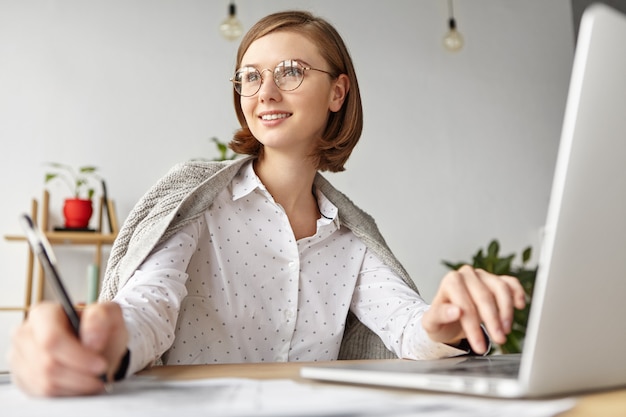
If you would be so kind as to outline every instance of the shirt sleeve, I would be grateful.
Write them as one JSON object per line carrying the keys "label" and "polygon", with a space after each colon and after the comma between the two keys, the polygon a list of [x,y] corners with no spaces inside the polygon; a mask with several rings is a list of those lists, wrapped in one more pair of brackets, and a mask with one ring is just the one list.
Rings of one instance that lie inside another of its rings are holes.
{"label": "shirt sleeve", "polygon": [[407,359],[436,359],[466,354],[467,350],[459,349],[445,344],[432,341],[424,329],[421,322],[423,315],[429,308],[428,304],[372,252],[367,250],[365,254],[363,264],[356,285],[351,304],[351,311],[358,317],[361,322],[377,334],[382,340],[386,347],[399,357]]}
{"label": "shirt sleeve", "polygon": [[185,285],[188,275],[186,270],[190,260],[197,247],[198,223],[192,222],[154,249],[129,280],[119,291],[114,299],[122,308],[124,318],[129,334],[128,348],[131,353],[127,371],[127,375],[134,373],[151,364],[171,347],[174,340],[175,330],[182,300],[188,294]]}

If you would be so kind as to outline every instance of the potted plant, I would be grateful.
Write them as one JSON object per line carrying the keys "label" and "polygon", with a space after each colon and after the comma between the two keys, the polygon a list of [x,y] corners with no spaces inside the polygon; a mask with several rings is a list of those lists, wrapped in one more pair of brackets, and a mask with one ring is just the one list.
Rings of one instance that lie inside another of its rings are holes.
{"label": "potted plant", "polygon": [[509,275],[518,278],[524,289],[526,294],[526,307],[521,310],[515,310],[511,333],[507,336],[507,340],[504,344],[497,346],[501,353],[518,353],[522,351],[523,343],[526,332],[526,328],[537,270],[537,268],[529,268],[526,266],[531,256],[532,250],[530,246],[524,249],[521,256],[521,265],[517,266],[513,265],[513,261],[517,255],[512,254],[501,257],[499,254],[500,246],[498,241],[494,239],[489,244],[485,253],[482,248],[474,255],[472,262],[460,262],[454,263],[443,261],[443,264],[452,269],[457,270],[462,266],[467,264],[471,265],[475,268],[480,268],[488,272],[498,275]]}
{"label": "potted plant", "polygon": [[[209,139],[214,143],[217,150],[219,154],[219,156],[211,159],[210,161],[223,161],[232,160],[239,156],[235,153],[229,151],[228,144],[219,140],[216,136]],[[205,158],[193,158],[192,161],[209,161],[209,159]]]}
{"label": "potted plant", "polygon": [[88,227],[93,211],[93,206],[92,199],[95,192],[94,188],[90,186],[90,179],[98,179],[96,174],[97,168],[93,166],[82,166],[75,168],[68,165],[57,163],[47,163],[54,170],[51,172],[47,172],[45,176],[45,184],[57,178],[62,180],[69,188],[72,194],[72,198],[67,198],[64,203],[63,212],[65,220],[65,228],[74,229],[84,229]]}
{"label": "potted plant", "polygon": [[213,159],[213,161],[220,161],[231,160],[236,158],[237,154],[233,153],[229,156],[228,153],[229,149],[227,144],[223,142],[222,142],[216,137],[212,137],[211,139],[215,144],[220,156]]}

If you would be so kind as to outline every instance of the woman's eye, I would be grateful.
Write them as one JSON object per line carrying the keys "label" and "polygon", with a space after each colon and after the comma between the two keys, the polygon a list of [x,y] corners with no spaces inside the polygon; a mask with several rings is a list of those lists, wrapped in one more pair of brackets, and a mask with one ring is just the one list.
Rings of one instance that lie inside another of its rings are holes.
{"label": "woman's eye", "polygon": [[246,74],[242,77],[243,82],[250,83],[256,82],[260,79],[260,75],[256,72],[251,72]]}
{"label": "woman's eye", "polygon": [[282,76],[285,77],[300,77],[302,74],[301,68],[293,66],[291,67],[287,67],[283,68],[282,72]]}

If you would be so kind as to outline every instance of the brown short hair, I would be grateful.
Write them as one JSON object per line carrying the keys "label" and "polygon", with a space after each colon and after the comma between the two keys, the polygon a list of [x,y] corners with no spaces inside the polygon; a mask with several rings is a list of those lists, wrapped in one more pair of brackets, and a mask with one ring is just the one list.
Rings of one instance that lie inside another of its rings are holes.
{"label": "brown short hair", "polygon": [[[338,112],[330,114],[326,128],[313,155],[318,170],[335,172],[344,171],[344,165],[361,136],[363,121],[362,104],[356,75],[351,57],[341,37],[333,26],[325,20],[303,11],[285,11],[268,15],[256,23],[243,38],[237,53],[236,70],[241,64],[243,56],[254,41],[270,33],[280,31],[290,31],[305,35],[317,45],[320,53],[329,65],[331,73],[336,77],[346,73],[350,82],[350,87],[342,107]],[[253,135],[248,127],[241,108],[240,96],[233,90],[235,110],[241,127],[235,134],[228,147],[240,154],[262,156],[263,146]]]}

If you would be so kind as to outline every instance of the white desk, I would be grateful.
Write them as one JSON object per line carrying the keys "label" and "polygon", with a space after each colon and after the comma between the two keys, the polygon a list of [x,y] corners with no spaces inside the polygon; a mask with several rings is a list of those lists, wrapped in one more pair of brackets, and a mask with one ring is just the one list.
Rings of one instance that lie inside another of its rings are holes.
{"label": "white desk", "polygon": [[[141,375],[149,375],[168,380],[184,380],[206,378],[232,378],[273,379],[288,379],[300,382],[305,382],[299,375],[300,368],[304,363],[289,362],[289,363],[245,364],[192,365],[182,366],[170,366],[156,367],[142,372]],[[609,417],[626,416],[626,389],[597,393],[593,393],[576,397],[578,401],[574,408],[560,415],[560,417]],[[410,390],[393,390],[413,395],[418,391]],[[313,384],[321,384],[317,382],[307,382]]]}
{"label": "white desk", "polygon": [[392,389],[317,382],[301,379],[298,374],[302,363],[273,363],[269,364],[246,364],[155,367],[114,385],[111,392],[99,395],[62,398],[30,398],[9,383],[0,383],[0,414],[13,417],[40,415],[52,417],[97,417],[149,415],[153,417],[165,417],[195,415],[216,415],[230,417],[287,417],[302,416],[311,417],[347,415],[374,417],[384,416],[403,417],[415,415],[477,417],[487,414],[509,416],[579,417],[626,416],[626,389],[565,398],[541,400],[500,400]]}

